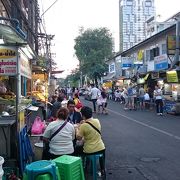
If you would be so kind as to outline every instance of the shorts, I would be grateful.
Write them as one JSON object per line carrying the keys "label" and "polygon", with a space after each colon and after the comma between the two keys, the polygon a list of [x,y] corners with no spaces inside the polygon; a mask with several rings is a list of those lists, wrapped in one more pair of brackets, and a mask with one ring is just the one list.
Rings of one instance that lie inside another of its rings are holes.
{"label": "shorts", "polygon": [[139,97],[139,102],[143,103],[144,101],[144,97]]}

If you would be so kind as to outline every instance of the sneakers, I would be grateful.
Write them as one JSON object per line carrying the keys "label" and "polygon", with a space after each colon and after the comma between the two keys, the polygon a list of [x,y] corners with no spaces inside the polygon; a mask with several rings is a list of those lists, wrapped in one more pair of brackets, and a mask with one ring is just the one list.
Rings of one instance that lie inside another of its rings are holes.
{"label": "sneakers", "polygon": [[158,116],[162,116],[164,114],[162,113],[157,113]]}

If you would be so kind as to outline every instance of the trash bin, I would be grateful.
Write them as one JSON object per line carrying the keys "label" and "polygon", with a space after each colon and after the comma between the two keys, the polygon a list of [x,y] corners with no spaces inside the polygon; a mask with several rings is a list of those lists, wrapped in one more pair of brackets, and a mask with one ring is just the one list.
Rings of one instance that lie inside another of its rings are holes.
{"label": "trash bin", "polygon": [[35,143],[34,146],[35,146],[34,150],[35,158],[34,156],[35,160],[35,161],[40,160],[42,160],[43,144],[43,142],[38,142],[40,143]]}

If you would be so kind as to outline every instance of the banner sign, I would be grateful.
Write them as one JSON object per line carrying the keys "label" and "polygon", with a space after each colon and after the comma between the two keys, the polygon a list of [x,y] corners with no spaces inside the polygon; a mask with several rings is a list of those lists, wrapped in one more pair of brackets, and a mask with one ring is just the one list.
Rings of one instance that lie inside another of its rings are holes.
{"label": "banner sign", "polygon": [[0,46],[0,75],[9,76],[13,76],[17,74],[17,49],[14,47],[12,47]]}
{"label": "banner sign", "polygon": [[133,63],[133,58],[129,57],[122,57],[122,69],[127,69],[131,67],[132,67]]}
{"label": "banner sign", "polygon": [[20,63],[20,71],[21,75],[29,79],[33,78],[32,77],[32,73],[29,60],[28,59],[22,52],[20,55],[19,61]]}
{"label": "banner sign", "polygon": [[[170,55],[175,55],[176,47],[176,36],[174,35],[171,35],[167,36],[167,54]],[[180,42],[180,37],[179,39],[179,44]],[[179,45],[180,47],[180,44]]]}
{"label": "banner sign", "polygon": [[167,82],[172,83],[177,83],[178,82],[178,78],[177,71],[168,71],[167,73],[166,71],[167,78]]}
{"label": "banner sign", "polygon": [[161,70],[168,69],[168,60],[167,55],[161,55],[154,58],[154,67],[155,71],[160,71]]}

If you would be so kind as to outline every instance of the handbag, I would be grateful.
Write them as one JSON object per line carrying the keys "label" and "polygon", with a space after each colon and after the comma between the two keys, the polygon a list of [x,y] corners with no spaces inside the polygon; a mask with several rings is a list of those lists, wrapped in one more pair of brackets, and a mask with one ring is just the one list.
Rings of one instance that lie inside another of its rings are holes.
{"label": "handbag", "polygon": [[63,128],[67,123],[67,121],[65,121],[51,136],[48,140],[48,141],[45,142],[44,140],[43,147],[42,159],[45,160],[49,160],[50,159],[50,155],[49,150],[50,149],[49,144],[52,138],[56,136]]}

